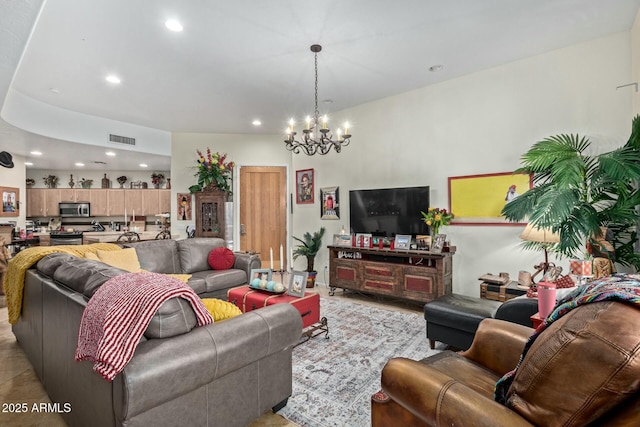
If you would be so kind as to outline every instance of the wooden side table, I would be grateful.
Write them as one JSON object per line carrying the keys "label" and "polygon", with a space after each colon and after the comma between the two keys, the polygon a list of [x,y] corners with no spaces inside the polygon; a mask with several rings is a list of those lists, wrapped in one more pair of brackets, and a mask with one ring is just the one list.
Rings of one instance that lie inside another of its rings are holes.
{"label": "wooden side table", "polygon": [[536,312],[536,313],[529,317],[532,322],[534,330],[535,329],[537,329],[540,324],[544,321],[544,319],[540,317],[539,312]]}

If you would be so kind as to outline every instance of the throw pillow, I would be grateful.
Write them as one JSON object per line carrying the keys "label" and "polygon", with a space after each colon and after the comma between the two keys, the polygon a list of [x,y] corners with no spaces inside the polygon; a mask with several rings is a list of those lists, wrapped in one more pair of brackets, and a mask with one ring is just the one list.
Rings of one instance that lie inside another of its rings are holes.
{"label": "throw pillow", "polygon": [[103,262],[114,267],[131,272],[140,272],[141,269],[135,248],[127,248],[117,251],[108,251],[98,250],[97,253],[98,258]]}
{"label": "throw pillow", "polygon": [[191,274],[166,274],[169,276],[177,279],[186,284],[188,281],[192,276]]}
{"label": "throw pillow", "polygon": [[235,257],[234,253],[230,249],[223,247],[219,247],[212,249],[208,256],[208,263],[211,268],[215,270],[224,270],[232,268],[235,262]]}
{"label": "throw pillow", "polygon": [[96,253],[91,252],[87,252],[84,254],[84,258],[93,260],[98,261],[100,261],[100,259]]}
{"label": "throw pillow", "polygon": [[232,318],[243,313],[241,311],[237,306],[232,303],[224,301],[219,299],[211,298],[206,298],[201,300],[203,304],[207,309],[213,318],[215,322],[221,321],[227,319]]}

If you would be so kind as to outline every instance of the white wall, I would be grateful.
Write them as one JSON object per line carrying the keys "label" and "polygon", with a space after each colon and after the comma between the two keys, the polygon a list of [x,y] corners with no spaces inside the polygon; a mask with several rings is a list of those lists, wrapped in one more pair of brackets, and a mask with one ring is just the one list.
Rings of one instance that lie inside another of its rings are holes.
{"label": "white wall", "polygon": [[[541,138],[561,133],[577,133],[590,137],[596,146],[612,147],[621,145],[628,139],[632,117],[632,91],[616,90],[617,86],[628,83],[631,78],[631,33],[619,33],[597,40],[548,53],[356,107],[333,116],[332,123],[341,123],[347,118],[352,124],[352,143],[339,154],[309,157],[301,154],[292,157],[292,170],[315,168],[316,203],[312,205],[293,205],[293,236],[300,236],[306,231],[314,231],[325,225],[327,229],[326,243],[344,225],[348,230],[349,220],[348,191],[352,189],[429,185],[431,189],[431,207],[448,207],[447,177],[454,176],[514,171],[519,165],[520,156]],[[522,226],[450,226],[442,229],[457,250],[454,260],[453,292],[477,296],[479,292],[479,276],[485,273],[507,272],[517,280],[518,270],[529,270],[543,259],[542,253],[521,250],[519,236]],[[321,221],[318,202],[319,187],[340,186],[341,221]],[[316,260],[316,267],[320,274],[319,281],[324,281],[323,271],[328,262],[328,251],[323,248]],[[558,262],[568,272],[568,261]]]}
{"label": "white wall", "polygon": [[[167,178],[171,178],[171,171],[160,171],[156,170],[140,171],[124,171],[112,170],[108,171],[88,170],[84,171],[79,169],[69,170],[57,170],[35,169],[29,168],[26,172],[26,178],[30,178],[34,179],[36,183],[32,188],[48,188],[45,184],[43,178],[49,175],[56,175],[59,179],[58,188],[70,188],[69,184],[72,174],[75,184],[74,188],[82,188],[80,182],[83,178],[87,180],[92,179],[93,181],[91,188],[101,188],[101,183],[105,173],[107,177],[111,182],[111,188],[119,188],[120,186],[116,179],[121,176],[125,176],[129,179],[125,183],[125,188],[130,188],[130,182],[137,181],[147,182],[149,188],[153,188],[151,181],[151,173],[162,173]],[[167,184],[166,180],[160,187],[165,188]]]}
{"label": "white wall", "polygon": [[[208,147],[213,152],[227,153],[227,161],[234,161],[237,166],[234,170],[234,186],[233,191],[236,195],[238,191],[237,184],[239,167],[263,165],[267,166],[286,166],[289,170],[291,157],[289,152],[284,149],[283,136],[279,135],[229,134],[174,133],[172,137],[171,169],[172,173],[172,204],[171,208],[172,224],[172,233],[186,238],[186,226],[195,224],[195,217],[190,221],[176,220],[177,214],[176,198],[178,193],[189,193],[188,187],[197,183],[195,176],[198,156],[195,150],[200,150],[204,155]],[[239,224],[239,197],[233,197],[234,208],[234,224]],[[239,249],[239,226],[234,226],[234,237],[235,249]]]}

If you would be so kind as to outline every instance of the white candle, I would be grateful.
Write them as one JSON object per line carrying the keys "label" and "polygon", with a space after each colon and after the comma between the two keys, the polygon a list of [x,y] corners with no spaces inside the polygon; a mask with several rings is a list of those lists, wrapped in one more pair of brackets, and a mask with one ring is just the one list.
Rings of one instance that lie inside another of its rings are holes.
{"label": "white candle", "polygon": [[124,224],[126,227],[127,219],[127,212],[125,207],[124,218]]}
{"label": "white candle", "polygon": [[280,270],[284,270],[283,265],[284,265],[283,256],[283,246],[281,243],[280,248]]}
{"label": "white candle", "polygon": [[132,217],[132,221],[135,222],[135,210],[133,210]]}
{"label": "white candle", "polygon": [[270,248],[270,267],[273,271],[273,250],[274,249]]}

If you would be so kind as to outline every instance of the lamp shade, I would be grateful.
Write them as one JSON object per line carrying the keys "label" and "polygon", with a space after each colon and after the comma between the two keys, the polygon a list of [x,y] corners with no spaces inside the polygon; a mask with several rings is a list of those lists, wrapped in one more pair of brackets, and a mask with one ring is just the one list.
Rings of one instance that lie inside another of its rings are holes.
{"label": "lamp shade", "polygon": [[559,234],[551,231],[551,229],[545,228],[539,228],[535,226],[530,223],[526,227],[522,233],[521,232],[520,238],[527,241],[543,243],[556,243],[560,242],[560,238]]}

